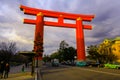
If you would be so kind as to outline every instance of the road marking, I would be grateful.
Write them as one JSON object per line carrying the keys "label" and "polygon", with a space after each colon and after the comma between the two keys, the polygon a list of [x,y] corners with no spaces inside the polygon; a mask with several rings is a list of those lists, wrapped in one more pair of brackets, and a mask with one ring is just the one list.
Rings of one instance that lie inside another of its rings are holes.
{"label": "road marking", "polygon": [[98,71],[90,69],[87,69],[83,68],[85,69],[81,68],[83,70],[91,71],[101,73],[113,75],[120,76],[120,74],[107,72],[102,71]]}

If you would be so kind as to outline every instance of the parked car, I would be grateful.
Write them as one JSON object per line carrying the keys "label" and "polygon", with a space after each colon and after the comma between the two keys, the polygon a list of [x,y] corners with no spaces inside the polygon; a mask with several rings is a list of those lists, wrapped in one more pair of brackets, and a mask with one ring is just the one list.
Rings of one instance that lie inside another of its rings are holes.
{"label": "parked car", "polygon": [[90,62],[86,62],[86,66],[93,67],[99,67],[100,65],[100,63],[98,62],[94,62],[88,61]]}
{"label": "parked car", "polygon": [[59,60],[58,59],[55,59],[51,60],[52,67],[53,66],[58,67],[59,65]]}
{"label": "parked car", "polygon": [[63,65],[75,66],[77,64],[73,61],[71,62],[69,61],[64,61],[60,63]]}
{"label": "parked car", "polygon": [[120,64],[118,63],[113,63],[115,64],[106,63],[108,64],[104,64],[105,68],[116,69],[120,69]]}

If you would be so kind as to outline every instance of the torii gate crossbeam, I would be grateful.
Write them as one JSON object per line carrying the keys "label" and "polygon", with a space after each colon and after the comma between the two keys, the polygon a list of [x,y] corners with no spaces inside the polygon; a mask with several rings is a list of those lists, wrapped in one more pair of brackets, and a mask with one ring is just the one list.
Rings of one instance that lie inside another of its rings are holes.
{"label": "torii gate crossbeam", "polygon": [[[44,46],[41,46],[35,45],[37,43],[43,43],[43,37],[44,31],[44,27],[43,27],[44,25],[58,27],[58,26],[60,27],[71,28],[75,28],[76,30],[76,35],[77,51],[77,60],[80,61],[84,61],[85,59],[85,52],[84,37],[84,33],[83,29],[92,29],[92,26],[90,25],[85,25],[81,22],[85,21],[89,21],[88,22],[92,21],[92,20],[94,17],[94,15],[90,15],[76,14],[67,13],[61,12],[51,11],[39,9],[29,7],[21,5],[20,8],[20,9],[24,11],[24,14],[32,15],[36,16],[36,20],[30,19],[24,19],[24,23],[29,24],[31,24],[36,25],[35,34],[35,41],[36,43],[34,45],[34,52],[35,51],[39,49],[39,50],[44,48],[42,47]],[[58,22],[44,21],[44,17],[46,17],[57,18],[58,20]],[[75,20],[76,20],[76,24],[68,23],[64,23],[64,19]],[[38,54],[41,54],[41,56],[38,57],[42,57],[42,56],[42,52],[38,52]],[[40,38],[42,39],[38,39],[38,36],[42,37]]]}

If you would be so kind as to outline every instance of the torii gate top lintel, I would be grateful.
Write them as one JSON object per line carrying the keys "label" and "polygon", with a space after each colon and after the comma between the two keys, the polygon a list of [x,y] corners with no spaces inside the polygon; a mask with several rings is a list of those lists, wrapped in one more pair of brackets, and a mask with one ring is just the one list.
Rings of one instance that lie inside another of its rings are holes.
{"label": "torii gate top lintel", "polygon": [[94,17],[94,15],[88,15],[78,14],[74,14],[62,12],[51,11],[47,10],[38,9],[25,6],[21,5],[20,8],[20,9],[24,11],[25,14],[34,15],[36,16],[39,12],[42,12],[45,17],[56,17],[54,18],[63,17],[64,19],[68,19],[75,20],[80,17],[80,19],[81,17],[83,21],[91,21]]}

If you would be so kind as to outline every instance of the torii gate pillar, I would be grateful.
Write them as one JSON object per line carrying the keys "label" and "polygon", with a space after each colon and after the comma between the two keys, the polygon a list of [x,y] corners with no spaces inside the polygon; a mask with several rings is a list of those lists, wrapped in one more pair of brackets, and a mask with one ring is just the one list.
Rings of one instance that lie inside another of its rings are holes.
{"label": "torii gate pillar", "polygon": [[43,51],[43,42],[44,28],[44,18],[42,13],[38,13],[36,17],[36,23],[35,32],[35,36],[34,41],[35,39],[34,44],[34,52],[36,52],[38,56],[35,57],[36,65],[36,67],[42,66],[42,61],[41,63]]}
{"label": "torii gate pillar", "polygon": [[76,37],[77,51],[77,60],[80,61],[85,60],[85,51],[84,40],[84,36],[83,27],[82,20],[79,16],[79,18],[77,18],[76,23]]}

